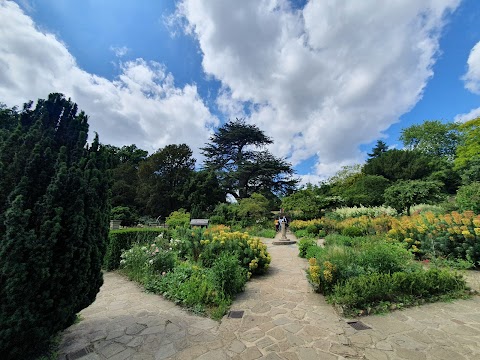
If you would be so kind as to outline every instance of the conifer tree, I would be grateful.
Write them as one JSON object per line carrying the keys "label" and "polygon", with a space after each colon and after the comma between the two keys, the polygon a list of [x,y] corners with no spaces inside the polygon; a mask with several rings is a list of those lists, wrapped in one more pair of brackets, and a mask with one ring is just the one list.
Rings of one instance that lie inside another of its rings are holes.
{"label": "conifer tree", "polygon": [[0,259],[0,353],[4,359],[27,359],[34,358],[46,349],[52,336],[72,324],[78,312],[93,302],[102,283],[101,267],[108,230],[109,211],[108,198],[109,183],[106,170],[107,161],[105,152],[96,136],[91,145],[87,145],[88,124],[86,115],[78,110],[77,105],[60,94],[50,94],[47,100],[40,100],[32,110],[32,103],[26,104],[21,112],[11,111],[9,126],[2,126],[3,134],[0,138]]}

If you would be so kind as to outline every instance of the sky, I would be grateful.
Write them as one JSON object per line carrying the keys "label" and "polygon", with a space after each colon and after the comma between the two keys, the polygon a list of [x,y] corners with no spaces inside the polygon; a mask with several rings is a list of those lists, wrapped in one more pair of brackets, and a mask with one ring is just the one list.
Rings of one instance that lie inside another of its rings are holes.
{"label": "sky", "polygon": [[90,130],[98,132],[102,143],[120,146],[134,144],[151,153],[167,145],[185,143],[190,146],[200,167],[203,160],[200,149],[216,129],[227,121],[239,118],[256,125],[275,142],[267,148],[275,155],[287,159],[303,182],[317,183],[331,176],[343,166],[363,163],[378,139],[392,147],[401,148],[400,136],[402,129],[426,120],[467,121],[480,115],[480,0],[243,0],[82,0],[0,0],[0,102],[12,106],[47,97],[50,92],[61,92],[76,102],[89,117]]}

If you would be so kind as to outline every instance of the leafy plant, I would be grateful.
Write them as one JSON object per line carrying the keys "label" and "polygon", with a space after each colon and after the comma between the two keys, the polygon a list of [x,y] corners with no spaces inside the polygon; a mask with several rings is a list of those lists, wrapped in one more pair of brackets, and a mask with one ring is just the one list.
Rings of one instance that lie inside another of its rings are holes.
{"label": "leafy plant", "polygon": [[299,257],[305,258],[306,257],[308,248],[312,247],[313,246],[317,246],[317,243],[315,239],[309,238],[302,238],[298,243],[299,253]]}
{"label": "leafy plant", "polygon": [[147,244],[152,242],[159,236],[165,239],[167,239],[169,235],[169,231],[165,229],[153,228],[129,228],[131,229],[111,230],[108,236],[108,242],[106,252],[103,263],[104,268],[107,270],[114,270],[118,268],[120,264],[121,256],[122,252],[131,248],[133,244],[137,243],[142,244]]}
{"label": "leafy plant", "polygon": [[186,210],[184,209],[180,209],[178,210],[173,212],[168,216],[166,220],[166,224],[169,228],[186,227],[190,225],[190,213],[186,212]]}

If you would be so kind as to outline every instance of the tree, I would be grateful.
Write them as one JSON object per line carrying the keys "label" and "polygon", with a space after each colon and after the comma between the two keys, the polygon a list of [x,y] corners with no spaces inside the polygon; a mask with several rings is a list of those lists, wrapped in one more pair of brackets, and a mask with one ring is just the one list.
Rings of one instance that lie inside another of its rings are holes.
{"label": "tree", "polygon": [[111,204],[113,207],[122,206],[126,206],[137,211],[140,209],[136,201],[138,185],[139,187],[138,172],[139,164],[146,159],[148,152],[138,148],[133,144],[128,146],[124,146],[120,148],[113,146],[107,146],[107,148],[111,157],[111,174],[112,178],[111,197]]}
{"label": "tree", "polygon": [[347,206],[357,206],[361,205],[366,206],[381,206],[384,202],[384,190],[390,186],[390,181],[382,176],[376,175],[363,175],[358,177],[357,177],[353,183],[349,187],[345,188],[343,192],[337,195],[343,198]]}
{"label": "tree", "polygon": [[247,223],[252,223],[256,221],[264,220],[269,213],[269,202],[267,198],[260,194],[254,193],[248,198],[241,199],[239,203],[239,207],[238,212],[239,216],[245,219]]}
{"label": "tree", "polygon": [[443,123],[437,120],[432,121],[426,121],[419,125],[413,125],[402,130],[400,138],[404,145],[406,147],[411,150],[418,150],[430,156],[443,157],[453,160],[455,155],[457,146],[461,138],[458,124],[454,123]]}
{"label": "tree", "polygon": [[[50,94],[47,100],[40,100],[32,111],[32,103],[27,103],[19,114],[13,111],[11,121],[15,122],[15,126],[6,130],[0,142],[0,236],[0,326],[0,352],[4,359],[33,358],[46,349],[52,336],[72,324],[78,312],[92,303],[103,282],[101,268],[108,231],[109,216],[108,193],[107,157],[96,136],[89,147],[86,142],[88,131],[87,116],[82,112],[78,113],[77,105],[58,94]],[[10,148],[14,142],[16,148],[13,153]]]}
{"label": "tree", "polygon": [[426,178],[428,176],[434,171],[434,165],[431,161],[431,158],[422,152],[414,150],[401,150],[393,149],[385,152],[378,157],[369,159],[362,169],[363,173],[367,175],[377,175],[382,176],[387,179],[394,182],[398,180],[414,180]]}
{"label": "tree", "polygon": [[220,185],[216,176],[212,171],[204,170],[193,173],[190,179],[187,192],[188,196],[187,200],[188,206],[191,210],[192,218],[202,218],[207,217],[214,210],[216,205],[225,201],[226,195]]}
{"label": "tree", "polygon": [[143,213],[149,215],[156,217],[160,215],[164,218],[172,212],[181,208],[188,208],[188,186],[192,177],[194,172],[195,160],[192,156],[192,150],[185,144],[173,145],[168,145],[151,155],[144,161],[140,163],[138,172],[139,180],[138,196],[137,199],[142,206]]}
{"label": "tree", "polygon": [[460,211],[464,211],[471,210],[476,214],[480,215],[480,182],[476,181],[478,182],[473,182],[467,185],[464,185],[459,188],[457,193],[456,200]]}
{"label": "tree", "polygon": [[407,215],[410,215],[410,208],[414,205],[424,203],[434,203],[442,200],[441,191],[442,184],[434,181],[416,180],[400,180],[385,190],[385,204],[395,209],[400,213],[405,211]]}
{"label": "tree", "polygon": [[250,196],[254,193],[286,194],[294,190],[298,180],[292,178],[294,169],[285,160],[274,157],[271,153],[266,150],[258,151],[256,150],[274,142],[262,132],[257,126],[246,124],[244,120],[237,119],[234,121],[230,121],[219,128],[202,150],[205,157],[204,167],[215,172],[224,191],[239,200]]}
{"label": "tree", "polygon": [[469,162],[480,154],[480,116],[478,118],[468,121],[459,126],[460,132],[462,133],[463,139],[460,145],[458,145],[456,153],[456,157],[454,161],[456,169],[463,169],[468,168]]}
{"label": "tree", "polygon": [[321,217],[322,210],[326,204],[325,197],[320,195],[316,194],[312,187],[307,187],[306,189],[302,189],[298,190],[292,194],[282,199],[282,207],[285,211],[293,213],[298,218],[308,219],[312,219]]}
{"label": "tree", "polygon": [[377,140],[377,142],[376,146],[372,149],[372,153],[368,153],[367,155],[371,158],[376,158],[378,157],[387,151],[388,151],[388,147],[386,143],[381,140]]}

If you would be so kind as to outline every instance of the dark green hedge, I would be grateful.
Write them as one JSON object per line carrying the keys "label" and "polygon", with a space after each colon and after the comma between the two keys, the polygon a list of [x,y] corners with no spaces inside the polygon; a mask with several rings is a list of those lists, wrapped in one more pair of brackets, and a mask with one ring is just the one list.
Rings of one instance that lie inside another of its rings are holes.
{"label": "dark green hedge", "polygon": [[169,238],[169,233],[167,229],[159,228],[128,228],[130,229],[111,230],[109,234],[107,248],[104,260],[104,268],[107,270],[114,270],[118,268],[120,263],[120,257],[123,250],[131,249],[133,243],[147,243],[154,240],[159,235],[163,233],[164,238]]}

